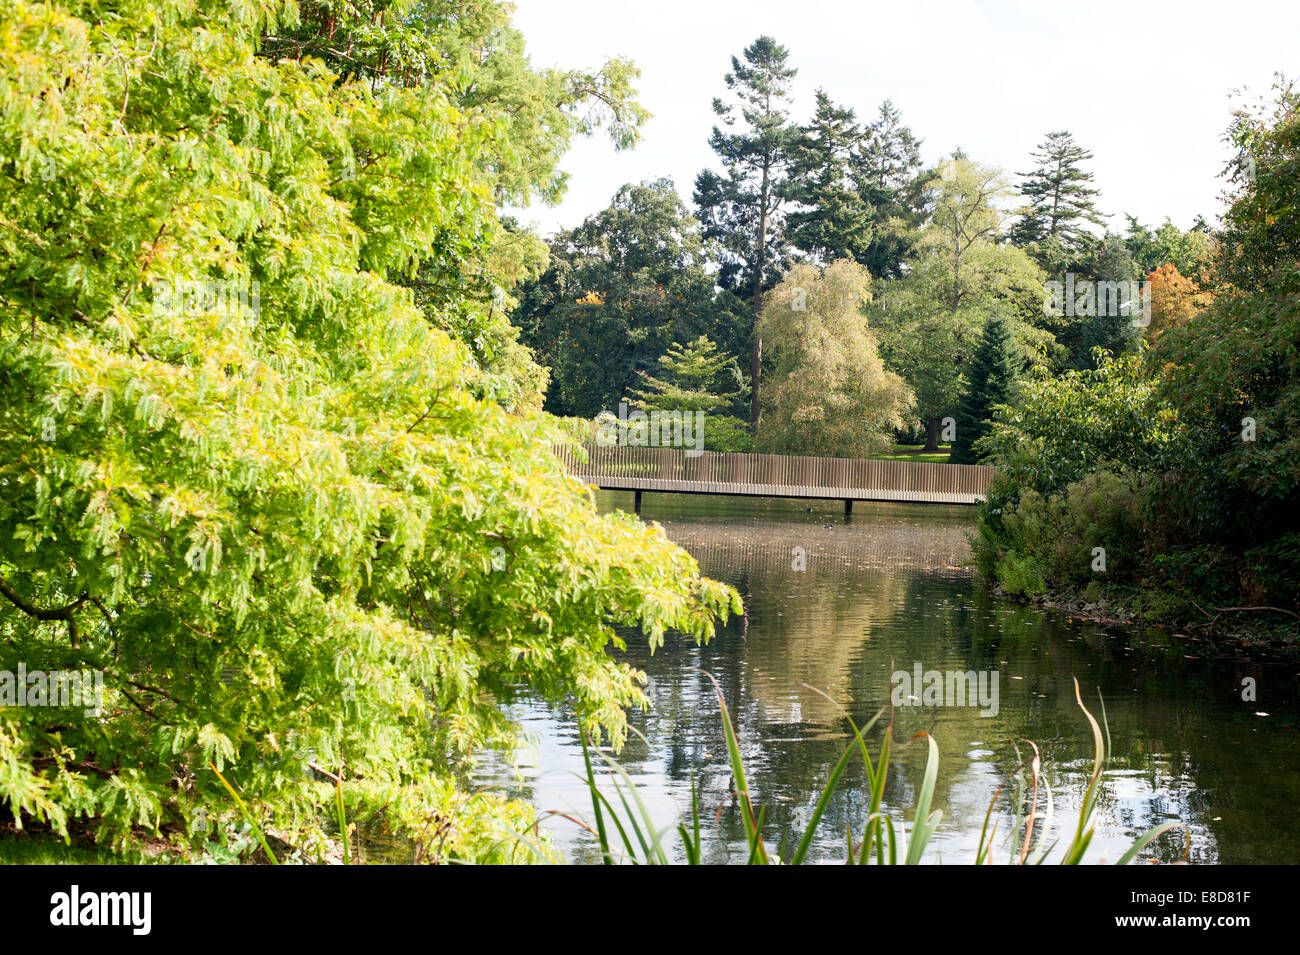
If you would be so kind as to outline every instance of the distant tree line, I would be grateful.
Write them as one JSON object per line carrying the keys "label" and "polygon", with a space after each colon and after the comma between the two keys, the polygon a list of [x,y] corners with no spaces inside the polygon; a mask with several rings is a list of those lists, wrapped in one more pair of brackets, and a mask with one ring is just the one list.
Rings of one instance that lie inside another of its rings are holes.
{"label": "distant tree line", "polygon": [[[719,165],[698,173],[689,209],[668,178],[622,187],[608,208],[549,240],[549,265],[521,290],[513,321],[551,378],[545,408],[558,415],[589,418],[630,398],[670,350],[706,338],[732,366],[728,380],[740,385],[714,414],[736,419],[716,428],[713,447],[757,446],[776,451],[835,454],[923,437],[930,452],[955,430],[960,461],[976,460],[975,442],[988,428],[990,408],[1036,367],[1055,373],[1095,367],[1095,348],[1116,353],[1133,347],[1144,326],[1134,325],[1144,301],[1128,292],[1148,280],[1151,336],[1185,319],[1205,303],[1212,239],[1200,218],[1185,232],[1169,222],[1151,229],[1129,216],[1123,233],[1107,231],[1087,164],[1094,156],[1066,131],[1048,132],[1017,181],[957,150],[931,167],[922,163],[919,140],[888,98],[868,121],[819,88],[811,117],[802,124],[791,118],[795,70],[786,47],[764,35],[731,60],[710,141]],[[861,293],[852,309],[857,355],[851,372],[840,349],[812,350],[793,331],[808,326],[797,305],[817,279],[820,271],[844,262],[859,270]],[[903,383],[878,414],[840,420],[857,402],[825,407],[809,382],[857,374],[877,360]],[[1067,287],[1124,289],[1121,300],[1054,310],[1044,303],[1051,282]]]}

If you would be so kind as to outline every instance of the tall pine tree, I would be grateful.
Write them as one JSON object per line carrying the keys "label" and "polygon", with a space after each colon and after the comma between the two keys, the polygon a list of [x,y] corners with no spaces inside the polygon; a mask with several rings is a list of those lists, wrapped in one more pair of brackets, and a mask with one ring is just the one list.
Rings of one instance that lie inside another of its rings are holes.
{"label": "tall pine tree", "polygon": [[[712,107],[724,125],[714,128],[709,143],[722,162],[723,174],[704,169],[697,178],[694,197],[706,238],[717,240],[725,253],[718,279],[721,287],[748,293],[757,323],[763,290],[776,283],[788,254],[780,208],[784,192],[790,145],[798,130],[789,122],[790,82],[798,71],[788,66],[788,50],[769,36],[761,36],[743,51],[743,59],[732,57],[732,69],[724,78],[734,102],[715,99]],[[762,358],[762,338],[754,334],[751,358],[752,397],[751,424],[757,428]]]}
{"label": "tall pine tree", "polygon": [[1078,145],[1067,130],[1047,133],[1047,139],[1031,154],[1038,162],[1034,171],[1018,174],[1025,178],[1019,190],[1028,203],[1010,234],[1013,243],[1022,247],[1043,243],[1059,243],[1066,251],[1079,252],[1090,244],[1091,236],[1084,226],[1085,222],[1103,226],[1105,221],[1095,207],[1094,198],[1100,192],[1090,186],[1093,175],[1082,168],[1082,163],[1093,158],[1093,153]]}
{"label": "tall pine tree", "polygon": [[787,196],[801,207],[787,215],[787,233],[790,243],[822,265],[839,258],[851,258],[860,262],[867,252],[872,231],[871,210],[855,187],[852,174],[853,155],[864,139],[853,110],[835,106],[825,91],[817,90],[815,115],[809,125],[803,127],[792,145],[788,176]]}
{"label": "tall pine tree", "polygon": [[975,464],[980,457],[973,449],[974,443],[987,432],[994,405],[1008,401],[1021,371],[1022,360],[1009,323],[998,315],[986,323],[967,372],[968,384],[955,416],[956,430],[950,458],[952,464]]}
{"label": "tall pine tree", "polygon": [[861,143],[853,158],[853,175],[859,194],[869,210],[871,231],[865,252],[857,257],[876,278],[896,278],[902,275],[902,263],[910,251],[917,231],[924,220],[925,195],[920,154],[921,142],[903,122],[901,112],[887,98],[880,106],[877,119],[866,127]]}

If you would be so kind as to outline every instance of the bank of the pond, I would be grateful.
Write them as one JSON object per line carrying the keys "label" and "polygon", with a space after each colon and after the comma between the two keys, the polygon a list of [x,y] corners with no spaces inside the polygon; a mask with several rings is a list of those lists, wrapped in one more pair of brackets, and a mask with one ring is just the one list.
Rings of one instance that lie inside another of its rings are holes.
{"label": "bank of the pond", "polygon": [[1300,658],[1300,618],[1294,618],[1285,608],[1257,607],[1215,608],[1200,611],[1200,617],[1147,611],[1142,608],[1153,605],[1168,607],[1172,601],[1158,591],[1082,591],[1071,589],[1049,588],[1045,593],[1030,595],[1009,593],[997,584],[977,576],[978,582],[997,598],[1015,601],[1074,619],[1112,626],[1139,626],[1164,630],[1174,637],[1204,642],[1220,648],[1230,648],[1246,657],[1257,654],[1280,652]]}

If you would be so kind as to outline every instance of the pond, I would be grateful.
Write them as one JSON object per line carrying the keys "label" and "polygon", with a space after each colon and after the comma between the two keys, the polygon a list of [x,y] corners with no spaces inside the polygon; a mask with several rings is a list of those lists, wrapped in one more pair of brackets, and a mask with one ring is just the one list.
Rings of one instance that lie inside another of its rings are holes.
{"label": "pond", "polygon": [[[1172,818],[1188,825],[1150,845],[1141,858],[1241,864],[1296,862],[1300,856],[1298,694],[1300,663],[1262,655],[1247,661],[1204,641],[1160,631],[1106,626],[992,597],[975,583],[967,562],[974,508],[860,503],[846,520],[840,503],[645,494],[641,513],[694,555],[705,574],[737,587],[747,610],[702,648],[672,635],[652,656],[638,634],[629,634],[625,660],[647,672],[653,708],[630,718],[636,732],[618,758],[662,827],[689,813],[693,780],[699,791],[708,862],[743,862],[747,856],[711,674],[719,683],[735,723],[757,805],[766,807],[765,835],[774,848],[785,833],[801,834],[823,786],[851,737],[845,714],[861,725],[891,700],[891,672],[986,673],[985,699],[964,701],[909,691],[918,701],[894,711],[895,752],[884,803],[896,824],[909,824],[925,760],[925,740],[902,746],[919,731],[933,734],[941,753],[934,806],[944,812],[926,862],[970,863],[991,798],[1035,742],[1054,798],[1058,850],[1068,842],[1093,762],[1091,730],[1074,697],[1074,676],[1092,713],[1107,722],[1112,747],[1087,862],[1115,861],[1143,830]],[[513,754],[482,757],[473,774],[473,784],[532,802],[557,845],[571,861],[600,861],[592,834],[554,812],[592,820],[579,737],[571,712],[526,699],[508,705],[530,740]],[[813,858],[843,862],[846,824],[860,834],[865,813],[865,775],[858,759],[847,772],[819,829]],[[601,507],[632,509],[631,492],[601,492]],[[993,816],[1005,834],[1011,823],[1005,791]],[[996,862],[1008,861],[1011,845],[999,837]],[[878,749],[879,728],[868,739]]]}

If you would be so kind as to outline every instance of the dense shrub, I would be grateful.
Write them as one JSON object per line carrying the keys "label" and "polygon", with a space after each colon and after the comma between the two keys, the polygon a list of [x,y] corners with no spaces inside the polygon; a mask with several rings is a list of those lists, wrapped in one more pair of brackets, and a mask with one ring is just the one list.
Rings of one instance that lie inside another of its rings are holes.
{"label": "dense shrub", "polygon": [[[973,543],[977,564],[986,578],[994,580],[1007,592],[1032,597],[1050,589],[1079,588],[1098,580],[1127,584],[1135,583],[1141,575],[1144,533],[1141,512],[1141,478],[1136,475],[1121,475],[1099,470],[1070,485],[1061,493],[1044,496],[1031,488],[1005,507],[995,520],[982,520]],[[1098,557],[1094,548],[1104,548],[1105,571],[1093,569]]]}

